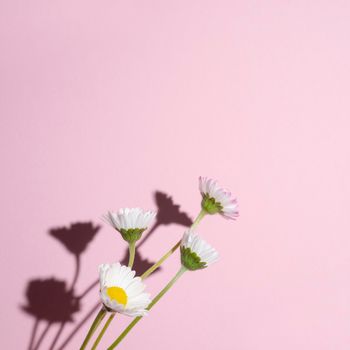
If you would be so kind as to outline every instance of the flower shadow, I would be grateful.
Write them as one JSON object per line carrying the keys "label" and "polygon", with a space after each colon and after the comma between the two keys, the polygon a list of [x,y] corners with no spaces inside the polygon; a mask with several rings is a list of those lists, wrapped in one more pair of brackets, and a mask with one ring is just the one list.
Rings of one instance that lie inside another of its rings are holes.
{"label": "flower shadow", "polygon": [[161,191],[156,191],[154,194],[154,199],[157,206],[157,213],[156,220],[153,226],[149,232],[144,236],[137,246],[139,248],[152,236],[159,226],[166,226],[171,224],[175,224],[187,227],[191,226],[193,222],[192,220],[186,212],[181,211],[180,205],[174,203],[172,197]]}
{"label": "flower shadow", "polygon": [[[74,321],[72,316],[80,310],[80,298],[75,295],[74,289],[80,273],[80,264],[81,256],[95,236],[101,227],[90,222],[78,222],[65,227],[53,228],[48,231],[49,235],[58,240],[66,248],[68,252],[72,253],[75,259],[74,277],[71,284],[64,280],[59,280],[55,278],[33,279],[28,282],[25,295],[27,300],[27,304],[21,308],[24,312],[34,317],[34,323],[28,347],[29,350],[34,350],[38,349],[52,325],[56,324],[60,324],[59,329],[49,349],[53,349],[61,334],[66,324]],[[43,320],[46,324],[46,327],[41,334],[37,337],[38,327]]]}
{"label": "flower shadow", "polygon": [[41,321],[42,320],[52,323],[61,322],[73,322],[73,314],[80,310],[79,299],[75,297],[73,291],[67,287],[66,281],[60,280],[53,278],[49,278],[47,279],[34,279],[29,281],[26,292],[27,305],[21,307],[24,311]]}
{"label": "flower shadow", "polygon": [[78,256],[82,254],[86,249],[88,245],[93,239],[101,227],[97,225],[96,226],[91,222],[78,222],[72,224],[68,227],[63,227],[50,229],[49,232],[50,235],[62,243],[67,250],[71,253]]}

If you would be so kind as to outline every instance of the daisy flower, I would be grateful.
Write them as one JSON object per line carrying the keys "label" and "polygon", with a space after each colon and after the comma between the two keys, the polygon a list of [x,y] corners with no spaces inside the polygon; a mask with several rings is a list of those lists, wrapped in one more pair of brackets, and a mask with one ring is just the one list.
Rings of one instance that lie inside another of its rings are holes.
{"label": "daisy flower", "polygon": [[140,239],[144,231],[150,226],[156,215],[156,212],[150,211],[145,211],[139,208],[123,208],[116,212],[109,212],[104,218],[108,223],[118,231],[119,231],[124,239],[129,242],[134,242]]}
{"label": "daisy flower", "polygon": [[103,304],[108,311],[121,313],[133,317],[146,315],[148,311],[146,309],[151,301],[149,294],[143,292],[145,288],[145,284],[142,282],[140,277],[135,277],[135,271],[132,271],[130,267],[124,266],[119,263],[115,263],[113,264],[103,264],[99,266],[100,286],[100,293]]}
{"label": "daisy flower", "polygon": [[213,248],[207,243],[198,236],[191,231],[187,231],[184,235],[182,240],[180,249],[181,251],[181,262],[184,267],[189,270],[196,270],[205,268],[217,261],[219,256],[217,251]]}
{"label": "daisy flower", "polygon": [[209,214],[214,214],[219,213],[226,218],[230,219],[234,219],[238,217],[238,206],[236,198],[233,197],[230,192],[222,188],[218,185],[217,181],[210,178],[200,177],[199,180],[199,189],[202,196],[202,201],[201,206],[204,211]]}

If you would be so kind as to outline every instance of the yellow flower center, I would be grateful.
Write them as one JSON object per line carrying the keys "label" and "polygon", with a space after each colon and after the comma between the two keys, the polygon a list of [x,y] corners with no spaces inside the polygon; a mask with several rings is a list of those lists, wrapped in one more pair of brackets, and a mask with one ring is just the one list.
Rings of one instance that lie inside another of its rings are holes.
{"label": "yellow flower center", "polygon": [[126,293],[123,288],[117,287],[110,287],[108,288],[107,289],[107,295],[108,295],[110,299],[114,300],[118,303],[123,305],[126,306],[128,298]]}

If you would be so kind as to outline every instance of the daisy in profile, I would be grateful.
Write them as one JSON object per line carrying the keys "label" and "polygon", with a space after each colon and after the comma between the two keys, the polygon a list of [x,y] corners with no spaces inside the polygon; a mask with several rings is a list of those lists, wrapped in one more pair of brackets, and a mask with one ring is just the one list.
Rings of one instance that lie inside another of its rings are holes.
{"label": "daisy in profile", "polygon": [[187,231],[184,235],[181,244],[180,248],[181,252],[181,263],[186,269],[191,271],[205,268],[218,260],[219,255],[217,251],[202,239],[191,231]]}
{"label": "daisy in profile", "polygon": [[150,302],[151,302],[150,295],[144,292],[145,286],[140,277],[135,277],[135,271],[132,271],[130,267],[124,266],[119,263],[115,263],[113,264],[103,264],[99,266],[100,288],[100,293],[103,305],[104,305],[107,311],[121,313],[133,317],[146,315],[148,311],[146,309]]}
{"label": "daisy in profile", "polygon": [[120,232],[124,240],[130,243],[135,242],[141,238],[142,234],[151,224],[156,216],[156,212],[150,211],[145,211],[139,208],[123,208],[116,212],[109,212],[104,218],[107,222],[119,232]]}
{"label": "daisy in profile", "polygon": [[222,188],[218,185],[217,181],[210,178],[200,177],[199,180],[199,189],[202,196],[202,201],[201,205],[204,212],[210,214],[214,214],[218,213],[225,217],[229,219],[233,219],[237,218],[239,214],[237,200],[232,196],[230,192]]}

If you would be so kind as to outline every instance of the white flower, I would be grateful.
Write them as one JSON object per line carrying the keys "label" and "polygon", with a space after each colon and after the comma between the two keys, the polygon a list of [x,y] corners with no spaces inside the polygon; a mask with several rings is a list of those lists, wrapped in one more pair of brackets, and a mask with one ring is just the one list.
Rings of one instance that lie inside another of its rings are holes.
{"label": "white flower", "polygon": [[124,266],[119,263],[115,263],[113,264],[103,264],[99,266],[100,286],[100,293],[102,301],[107,310],[124,314],[133,317],[146,315],[148,311],[146,309],[151,301],[149,294],[143,292],[145,288],[145,284],[142,282],[140,277],[135,277],[135,271],[132,271],[130,267]]}
{"label": "white flower", "polygon": [[184,267],[185,267],[189,270],[193,270],[202,269],[207,267],[218,260],[219,255],[217,251],[206,242],[198,236],[191,231],[187,231],[184,235],[181,244],[181,261]]}
{"label": "white flower", "polygon": [[232,196],[230,192],[222,188],[218,185],[216,180],[204,177],[199,177],[199,189],[202,196],[202,207],[207,213],[212,214],[220,213],[222,215],[226,218],[231,219],[237,218],[239,214],[237,200]]}
{"label": "white flower", "polygon": [[104,218],[110,225],[120,232],[125,240],[129,242],[134,242],[141,238],[142,233],[148,228],[156,216],[156,212],[150,211],[145,211],[139,208],[123,208],[116,212],[109,212]]}
{"label": "white flower", "polygon": [[147,229],[156,216],[156,212],[150,211],[145,211],[140,208],[122,208],[117,212],[109,212],[106,218],[111,225],[119,231],[123,229],[123,230],[134,229]]}

